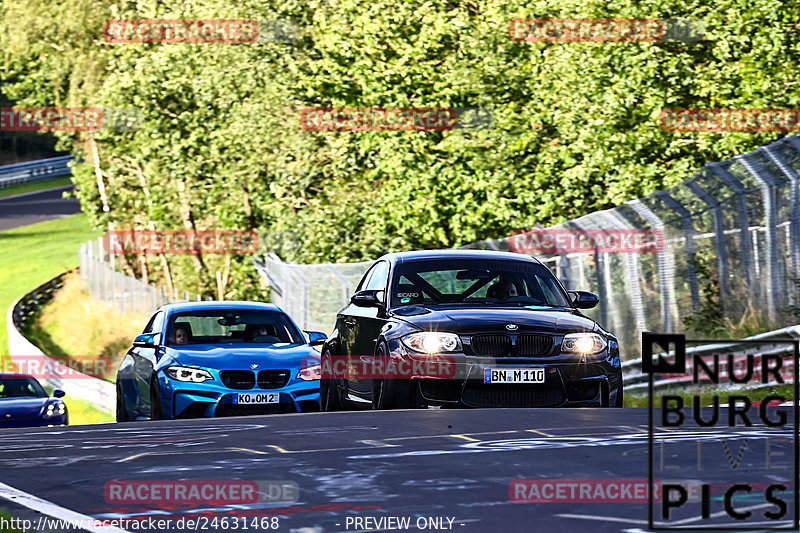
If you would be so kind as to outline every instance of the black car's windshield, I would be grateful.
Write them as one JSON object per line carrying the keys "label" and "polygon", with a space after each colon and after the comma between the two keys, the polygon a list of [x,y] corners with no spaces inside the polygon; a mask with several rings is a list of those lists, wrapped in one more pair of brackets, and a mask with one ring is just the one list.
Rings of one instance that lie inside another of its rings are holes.
{"label": "black car's windshield", "polygon": [[464,304],[517,305],[551,307],[569,307],[567,296],[551,272],[545,266],[530,262],[476,259],[461,259],[457,260],[432,260],[401,263],[395,270],[392,286],[391,307],[410,305]]}
{"label": "black car's windshield", "polygon": [[300,344],[305,343],[305,339],[284,313],[274,311],[238,309],[227,309],[181,312],[170,317],[166,345],[248,343],[257,343],[268,344],[287,343]]}
{"label": "black car's windshield", "polygon": [[13,377],[15,378],[4,378],[0,379],[0,399],[28,397],[47,397],[47,393],[41,385],[35,379],[29,378]]}

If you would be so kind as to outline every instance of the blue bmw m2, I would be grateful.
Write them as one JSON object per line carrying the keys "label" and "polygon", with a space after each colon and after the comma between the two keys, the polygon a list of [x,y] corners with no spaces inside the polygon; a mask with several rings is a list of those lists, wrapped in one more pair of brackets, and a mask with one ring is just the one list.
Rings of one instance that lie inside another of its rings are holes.
{"label": "blue bmw m2", "polygon": [[175,419],[254,415],[319,411],[320,355],[314,347],[326,341],[325,333],[309,331],[307,339],[289,316],[276,305],[254,302],[211,302],[207,301],[165,305],[155,313],[124,358],[117,373],[116,421]]}

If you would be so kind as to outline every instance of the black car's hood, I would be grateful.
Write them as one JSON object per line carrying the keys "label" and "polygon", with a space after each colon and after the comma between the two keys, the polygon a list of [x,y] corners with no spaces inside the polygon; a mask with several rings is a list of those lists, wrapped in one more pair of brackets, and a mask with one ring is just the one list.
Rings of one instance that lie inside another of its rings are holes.
{"label": "black car's hood", "polygon": [[[558,334],[592,331],[598,328],[592,320],[568,311],[535,309],[520,306],[508,307],[453,307],[437,306],[433,307],[419,306],[410,306],[393,310],[396,318],[428,331],[442,331],[465,334],[501,331],[514,333],[535,332]],[[505,327],[512,323],[518,328],[511,330]]]}

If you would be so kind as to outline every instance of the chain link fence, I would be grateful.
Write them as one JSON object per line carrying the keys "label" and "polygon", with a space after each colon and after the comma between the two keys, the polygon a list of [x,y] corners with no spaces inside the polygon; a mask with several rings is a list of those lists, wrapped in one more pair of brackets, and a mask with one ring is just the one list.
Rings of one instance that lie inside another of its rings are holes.
{"label": "chain link fence", "polygon": [[117,269],[117,256],[106,252],[103,247],[103,240],[101,236],[95,241],[90,241],[81,246],[79,250],[79,266],[80,277],[89,293],[93,298],[113,304],[121,313],[132,312],[151,313],[164,304],[191,301],[201,301],[199,295],[193,297],[188,291],[168,293],[165,287],[157,288],[153,283],[130,276]]}
{"label": "chain link fence", "polygon": [[[637,357],[641,331],[684,332],[684,319],[709,305],[709,296],[720,306],[719,313],[735,321],[749,313],[761,314],[777,327],[790,308],[797,308],[800,295],[800,190],[797,185],[800,168],[800,137],[792,136],[719,163],[710,163],[680,185],[554,227],[580,232],[590,230],[655,230],[663,233],[664,247],[653,253],[586,253],[534,254],[554,271],[567,288],[594,291],[600,298],[600,306],[586,313],[619,336],[625,359]],[[278,301],[304,328],[331,332],[337,311],[347,303],[350,294],[370,263],[302,265],[284,263],[272,253],[254,263]],[[511,236],[471,244],[464,248],[516,251]]]}

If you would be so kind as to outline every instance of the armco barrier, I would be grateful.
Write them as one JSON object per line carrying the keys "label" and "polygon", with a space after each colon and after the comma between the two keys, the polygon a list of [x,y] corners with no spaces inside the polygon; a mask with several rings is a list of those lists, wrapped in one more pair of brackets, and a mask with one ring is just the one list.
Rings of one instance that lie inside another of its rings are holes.
{"label": "armco barrier", "polygon": [[74,159],[73,155],[59,157],[8,165],[0,166],[0,189],[18,184],[39,181],[56,177],[68,176],[72,173],[68,163]]}
{"label": "armco barrier", "polygon": [[[784,359],[784,367],[791,370],[794,376],[792,345],[777,340],[800,340],[800,324],[776,330],[748,337],[743,340],[759,342],[738,343],[735,339],[730,341],[722,340],[716,343],[686,348],[687,364],[691,361],[693,356],[710,357],[715,354],[725,356],[726,360],[720,359],[720,372],[724,374],[730,371],[727,367],[727,354],[733,355],[734,369],[739,373],[739,365],[745,361],[751,354],[757,363],[763,355],[781,355]],[[642,359],[638,358],[622,363],[625,392],[632,393],[646,393],[648,386],[648,375],[642,372]],[[690,375],[682,376],[674,376],[662,375],[654,384],[654,388],[659,388],[692,385]],[[659,357],[669,360],[674,356],[674,352],[669,352],[665,354],[654,354],[654,361]]]}
{"label": "armco barrier", "polygon": [[44,384],[65,391],[68,401],[71,396],[88,402],[98,409],[110,413],[115,411],[116,390],[112,383],[86,375],[75,377],[75,371],[48,357],[37,347],[21,334],[19,330],[27,319],[31,318],[38,310],[39,306],[49,300],[55,290],[62,285],[64,273],[21,297],[10,306],[7,313],[7,326],[9,354],[12,361],[19,361],[23,367],[30,366],[31,360],[42,358],[39,367],[44,368],[45,364],[54,369],[53,375],[70,375],[74,376],[64,379],[56,377],[38,380]]}

